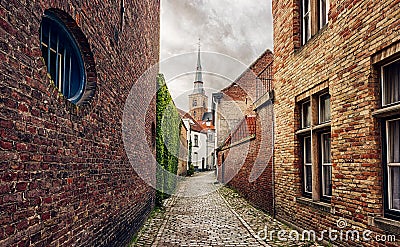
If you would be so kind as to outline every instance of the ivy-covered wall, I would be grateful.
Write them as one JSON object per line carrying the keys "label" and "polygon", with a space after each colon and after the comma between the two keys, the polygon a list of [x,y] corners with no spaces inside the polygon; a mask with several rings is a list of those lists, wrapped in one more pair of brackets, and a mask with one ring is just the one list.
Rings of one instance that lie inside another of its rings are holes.
{"label": "ivy-covered wall", "polygon": [[167,198],[174,190],[177,182],[177,177],[171,174],[177,174],[178,166],[181,120],[178,112],[174,104],[171,96],[169,92],[163,75],[159,74],[157,78],[157,85],[158,87],[156,105],[157,111],[156,126],[156,158],[159,165],[157,169],[157,204],[161,204],[163,199]]}

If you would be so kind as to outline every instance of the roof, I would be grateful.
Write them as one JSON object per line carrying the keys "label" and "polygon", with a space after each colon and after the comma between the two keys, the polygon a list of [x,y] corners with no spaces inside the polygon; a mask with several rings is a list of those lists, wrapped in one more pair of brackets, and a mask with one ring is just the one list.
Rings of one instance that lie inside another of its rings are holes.
{"label": "roof", "polygon": [[190,121],[190,126],[191,130],[198,132],[202,132],[203,131],[203,127],[195,120],[193,118],[190,114],[178,108],[177,107],[178,112],[182,119],[189,119]]}

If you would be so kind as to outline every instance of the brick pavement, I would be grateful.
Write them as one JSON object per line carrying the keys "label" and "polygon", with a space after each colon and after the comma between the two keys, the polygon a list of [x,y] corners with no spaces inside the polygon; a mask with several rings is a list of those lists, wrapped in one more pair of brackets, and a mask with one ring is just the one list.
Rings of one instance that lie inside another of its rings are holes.
{"label": "brick pavement", "polygon": [[267,225],[269,229],[285,229],[291,231],[288,227],[274,220],[269,216],[263,212],[252,207],[247,201],[242,198],[235,192],[230,189],[214,183],[216,181],[212,172],[207,173],[200,173],[193,177],[184,179],[179,185],[176,194],[165,201],[163,209],[155,211],[150,219],[145,223],[132,246],[158,246],[162,247],[175,246],[317,246],[310,243],[286,242],[282,242],[275,240],[266,242],[257,238],[257,233]]}

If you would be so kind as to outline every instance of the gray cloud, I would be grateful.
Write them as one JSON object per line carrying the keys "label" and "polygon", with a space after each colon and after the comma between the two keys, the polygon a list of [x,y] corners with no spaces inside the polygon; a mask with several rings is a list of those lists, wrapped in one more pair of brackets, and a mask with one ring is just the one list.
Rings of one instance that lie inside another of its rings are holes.
{"label": "gray cloud", "polygon": [[[171,60],[172,57],[185,53],[197,52],[198,38],[201,38],[201,51],[206,51],[225,54],[235,59],[227,59],[222,56],[214,56],[209,53],[202,54],[202,65],[204,70],[212,71],[214,70],[230,78],[235,78],[250,64],[267,49],[273,49],[272,36],[272,23],[271,0],[264,1],[250,0],[161,0],[161,60],[167,61],[161,64],[160,71],[165,74],[169,88],[177,106],[187,110],[187,95],[193,87],[194,74],[180,77],[174,80],[170,80],[181,73],[193,71],[196,67],[196,55],[194,54]],[[223,80],[216,76],[204,75],[204,86],[208,89],[206,93],[210,94],[230,84],[232,80]],[[233,61],[236,59],[242,63],[240,63]],[[219,61],[222,57],[223,62]]]}

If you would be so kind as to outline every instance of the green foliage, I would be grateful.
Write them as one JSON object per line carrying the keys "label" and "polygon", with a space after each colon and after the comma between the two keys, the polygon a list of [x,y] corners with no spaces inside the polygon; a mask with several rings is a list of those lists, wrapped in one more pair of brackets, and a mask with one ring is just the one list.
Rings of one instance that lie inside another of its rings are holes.
{"label": "green foliage", "polygon": [[172,100],[172,98],[169,92],[163,75],[159,74],[157,78],[158,89],[157,93],[156,102],[157,113],[156,120],[156,158],[160,167],[157,168],[157,188],[160,188],[157,192],[156,203],[161,206],[162,200],[167,198],[169,193],[173,192],[176,186],[176,180],[174,176],[170,176],[164,171],[167,171],[173,174],[177,174],[178,166],[181,120],[178,112]]}

